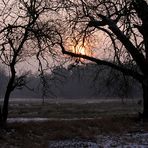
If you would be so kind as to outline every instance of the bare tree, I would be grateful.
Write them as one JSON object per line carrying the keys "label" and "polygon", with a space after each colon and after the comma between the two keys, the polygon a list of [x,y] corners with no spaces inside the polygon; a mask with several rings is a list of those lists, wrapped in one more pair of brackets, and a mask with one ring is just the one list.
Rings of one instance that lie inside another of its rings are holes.
{"label": "bare tree", "polygon": [[[8,0],[0,2],[0,29],[1,27],[0,34],[0,60],[9,68],[10,74],[10,78],[8,82],[4,98],[3,104],[0,111],[0,119],[2,123],[6,123],[8,112],[9,99],[12,91],[16,88],[22,88],[26,83],[26,79],[28,72],[24,74],[19,74],[17,70],[20,63],[25,67],[25,61],[30,60],[30,58],[36,58],[38,63],[37,66],[39,67],[38,70],[40,73],[40,75],[43,75],[45,66],[46,68],[49,63],[48,59],[51,55],[54,57],[57,51],[50,48],[54,45],[54,28],[52,19],[52,15],[56,12],[56,2],[53,6],[53,1],[41,0],[20,0],[18,1]],[[46,19],[47,17],[47,11],[49,16],[51,16],[50,21]]]}
{"label": "bare tree", "polygon": [[[73,57],[78,57],[86,59],[96,63],[99,65],[105,65],[110,67],[123,73],[123,74],[131,77],[138,81],[142,85],[143,91],[143,112],[142,117],[147,119],[148,115],[148,5],[145,0],[90,0],[75,0],[77,1],[69,0],[63,0],[61,5],[61,9],[65,12],[65,22],[67,22],[66,27],[70,35],[65,37],[59,33],[59,41],[58,43],[62,50],[63,54],[67,54]],[[96,41],[94,42],[97,43],[95,49],[98,54],[95,54],[98,56],[92,56],[85,54],[74,52],[68,49],[71,47],[66,45],[65,43],[68,38],[71,38],[71,41],[75,40],[75,44],[78,44],[78,42],[83,41],[83,45],[85,46],[85,42],[89,42],[87,41],[95,36]],[[104,38],[106,42],[103,42],[103,46],[99,47],[99,41],[101,42],[100,38]],[[101,56],[101,52],[105,52],[105,57]]]}

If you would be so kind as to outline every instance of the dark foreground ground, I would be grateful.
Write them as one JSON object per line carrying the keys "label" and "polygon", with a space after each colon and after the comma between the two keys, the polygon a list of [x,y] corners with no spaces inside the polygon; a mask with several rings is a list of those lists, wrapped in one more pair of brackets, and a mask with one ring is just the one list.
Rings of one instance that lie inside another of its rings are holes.
{"label": "dark foreground ground", "polygon": [[[126,135],[138,133],[148,133],[148,123],[141,121],[136,117],[138,117],[138,113],[141,109],[141,106],[138,105],[137,102],[130,101],[123,103],[120,101],[115,101],[111,102],[107,102],[75,103],[47,103],[43,104],[39,103],[27,103],[23,102],[19,103],[10,103],[9,119],[19,119],[20,117],[27,118],[32,118],[36,117],[47,118],[50,120],[46,121],[32,121],[24,122],[9,120],[6,130],[0,130],[0,148],[34,148],[32,147],[40,148],[44,148],[49,147],[49,141],[52,140],[83,139],[88,140],[97,141],[99,136],[106,136],[119,137],[123,135]],[[141,140],[140,142],[138,136],[137,139],[130,139],[130,142],[134,141],[138,141],[139,144],[143,144]]]}

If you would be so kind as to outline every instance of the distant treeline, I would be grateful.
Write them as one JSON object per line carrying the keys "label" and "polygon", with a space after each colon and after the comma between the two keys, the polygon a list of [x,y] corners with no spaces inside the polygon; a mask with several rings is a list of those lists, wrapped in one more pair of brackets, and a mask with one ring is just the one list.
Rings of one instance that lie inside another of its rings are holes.
{"label": "distant treeline", "polygon": [[[120,97],[140,97],[141,95],[141,86],[136,81],[129,77],[127,77],[120,73],[110,68],[103,66],[98,66],[95,64],[88,63],[90,64],[80,65],[71,65],[67,68],[59,67],[59,66],[54,69],[51,74],[47,74],[43,76],[45,78],[34,75],[28,75],[27,80],[26,79],[27,84],[21,89],[17,89],[13,92],[11,97],[22,98],[39,98],[43,97],[52,98],[56,97],[61,98],[71,98],[75,99],[84,98],[104,98],[109,97],[113,98]],[[3,97],[5,92],[6,85],[9,78],[5,73],[3,69],[0,72],[0,81],[1,85],[0,90],[0,97]]]}

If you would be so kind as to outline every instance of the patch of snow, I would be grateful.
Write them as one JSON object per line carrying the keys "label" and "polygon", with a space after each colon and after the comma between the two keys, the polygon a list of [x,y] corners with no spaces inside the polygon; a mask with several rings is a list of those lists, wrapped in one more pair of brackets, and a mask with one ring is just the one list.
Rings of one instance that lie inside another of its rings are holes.
{"label": "patch of snow", "polygon": [[[80,104],[84,104],[99,103],[103,103],[118,102],[122,102],[121,98],[110,98],[112,99],[106,98],[94,98],[86,99],[88,98],[76,99],[68,99],[58,98],[54,99],[48,98],[44,100],[46,102],[44,103],[58,104],[69,103]],[[43,99],[41,98],[11,98],[10,100],[10,104],[24,104],[24,102],[29,104],[33,103],[35,104],[44,102],[43,101]],[[136,101],[140,99],[138,99],[132,100],[134,99],[127,99],[124,101],[129,102],[134,102],[132,101],[138,102]],[[3,102],[3,98],[0,98],[0,103]]]}
{"label": "patch of snow", "polygon": [[[31,122],[38,122],[53,121],[73,121],[88,120],[93,120],[94,118],[44,118],[36,117],[32,118],[22,117],[18,117],[14,118],[8,118],[7,121],[9,123],[13,123],[18,122],[16,123],[20,122],[22,123]],[[97,119],[101,119],[101,116],[100,118],[96,118]]]}
{"label": "patch of snow", "polygon": [[86,148],[84,147],[91,148],[99,148],[97,144],[97,143],[90,141],[78,140],[74,139],[72,140],[66,140],[54,141],[50,141],[49,143],[49,147],[47,148]]}
{"label": "patch of snow", "polygon": [[97,139],[92,141],[74,139],[72,140],[59,140],[49,141],[49,147],[47,148],[82,148],[86,147],[91,148],[148,148],[148,133],[128,133],[130,134],[120,135],[111,135],[105,136],[107,135],[99,135],[95,138]]}
{"label": "patch of snow", "polygon": [[108,136],[98,135],[97,138],[97,143],[99,147],[108,148],[114,147],[117,148],[148,148],[148,133],[131,133],[124,135],[118,135],[114,136],[116,135]]}
{"label": "patch of snow", "polygon": [[98,135],[95,140],[90,140],[92,141],[79,139],[65,140],[59,140],[49,141],[49,147],[47,148],[85,148],[83,147],[92,148],[148,148],[148,133],[140,133],[136,132],[138,133],[130,133],[122,135]]}
{"label": "patch of snow", "polygon": [[50,120],[47,118],[37,118],[39,117],[33,118],[26,118],[20,117],[22,118],[8,118],[7,121],[9,123],[22,122],[20,123],[33,122],[42,122]]}

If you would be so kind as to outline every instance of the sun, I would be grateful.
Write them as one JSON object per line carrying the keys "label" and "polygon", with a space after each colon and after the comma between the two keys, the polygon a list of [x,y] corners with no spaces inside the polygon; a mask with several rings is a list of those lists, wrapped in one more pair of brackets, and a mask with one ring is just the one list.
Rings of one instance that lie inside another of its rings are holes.
{"label": "sun", "polygon": [[94,43],[89,41],[91,40],[85,40],[85,43],[83,40],[79,39],[79,40],[74,39],[76,40],[69,38],[71,39],[67,39],[65,43],[65,45],[68,51],[72,53],[78,54],[78,56],[74,58],[74,57],[72,58],[76,59],[76,61],[82,62],[86,62],[88,61],[84,59],[86,58],[79,57],[79,55],[83,55],[91,57],[93,57],[95,53],[94,54],[94,50],[95,52],[94,47],[92,43]]}
{"label": "sun", "polygon": [[90,45],[89,47],[86,43],[84,44],[80,42],[76,45],[74,46],[72,46],[72,52],[78,54],[89,56],[92,56],[92,51],[90,47]]}
{"label": "sun", "polygon": [[87,55],[86,54],[86,48],[83,46],[76,46],[78,47],[74,47],[73,51],[77,54]]}

